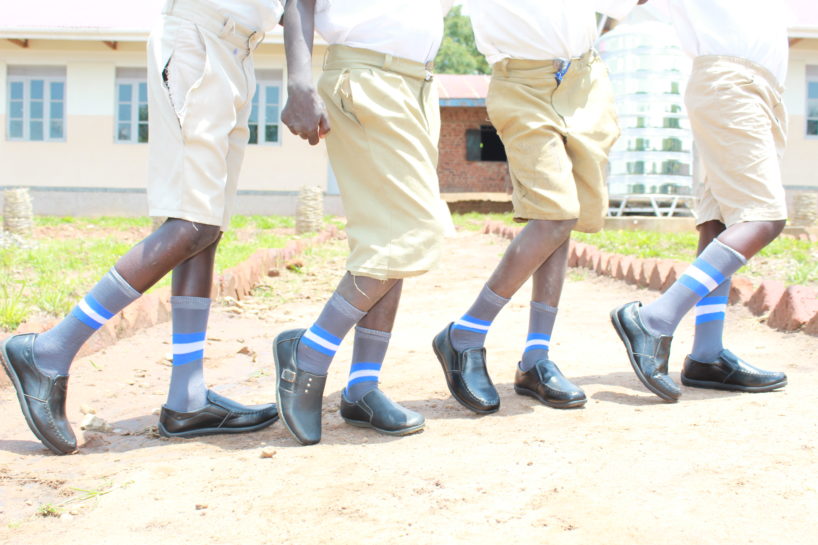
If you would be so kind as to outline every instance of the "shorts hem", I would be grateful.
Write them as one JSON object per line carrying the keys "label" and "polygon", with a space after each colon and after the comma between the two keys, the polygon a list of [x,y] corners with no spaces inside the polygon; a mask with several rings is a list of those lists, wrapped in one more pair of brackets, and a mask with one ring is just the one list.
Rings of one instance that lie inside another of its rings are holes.
{"label": "shorts hem", "polygon": [[361,276],[371,278],[378,280],[388,280],[408,278],[422,275],[430,271],[428,270],[398,271],[394,270],[372,269],[348,269],[348,272],[354,276]]}
{"label": "shorts hem", "polygon": [[151,208],[149,211],[149,216],[154,217],[165,217],[178,219],[208,225],[219,226],[223,232],[228,226],[223,224],[223,219],[215,219],[215,218],[199,214],[177,210],[165,209],[159,209]]}

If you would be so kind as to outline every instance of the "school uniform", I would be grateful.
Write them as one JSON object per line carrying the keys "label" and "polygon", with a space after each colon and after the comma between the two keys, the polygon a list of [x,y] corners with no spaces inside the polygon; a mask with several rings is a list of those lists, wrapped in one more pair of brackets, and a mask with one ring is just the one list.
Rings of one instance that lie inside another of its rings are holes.
{"label": "school uniform", "polygon": [[351,274],[381,279],[403,278],[421,274],[431,269],[439,259],[444,222],[440,201],[437,168],[440,125],[439,101],[431,64],[441,43],[443,32],[443,16],[451,8],[452,0],[397,0],[390,2],[372,2],[368,0],[319,0],[316,4],[315,23],[317,31],[330,45],[324,61],[324,71],[318,83],[318,90],[326,105],[332,129],[326,139],[330,161],[339,184],[347,220],[347,231],[350,250],[347,268]]}
{"label": "school uniform", "polygon": [[255,87],[255,77],[252,53],[265,36],[280,20],[284,6],[282,0],[168,0],[160,21],[151,33],[148,44],[148,70],[150,150],[148,196],[150,215],[170,217],[227,228],[232,213],[240,168],[249,136],[248,124]]}
{"label": "school uniform", "polygon": [[780,3],[757,0],[657,0],[658,6],[668,12],[684,49],[694,60],[685,98],[688,114],[705,176],[699,189],[696,217],[698,223],[716,220],[728,225],[740,222],[786,220],[787,214],[780,164],[786,143],[787,115],[782,96],[788,61],[788,42],[785,6]]}
{"label": "school uniform", "polygon": [[492,65],[492,75],[487,98],[488,114],[506,149],[513,188],[514,215],[517,220],[559,220],[578,219],[575,230],[593,232],[601,230],[608,203],[606,183],[607,156],[620,133],[615,110],[614,97],[606,67],[593,47],[597,34],[595,13],[599,11],[619,20],[636,4],[636,0],[469,0],[469,9],[478,48]]}

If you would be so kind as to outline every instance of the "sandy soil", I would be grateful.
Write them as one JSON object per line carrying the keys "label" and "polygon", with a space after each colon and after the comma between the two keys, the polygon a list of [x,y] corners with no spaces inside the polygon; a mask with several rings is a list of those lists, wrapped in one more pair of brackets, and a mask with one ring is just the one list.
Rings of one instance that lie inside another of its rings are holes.
{"label": "sandy soil", "polygon": [[[608,310],[623,301],[656,296],[605,278],[573,272],[563,296],[552,356],[590,397],[585,409],[566,411],[551,409],[513,393],[513,370],[526,332],[528,287],[524,288],[495,322],[487,342],[491,372],[503,399],[499,414],[479,417],[460,407],[447,393],[441,370],[430,349],[431,336],[469,306],[507,242],[464,232],[451,242],[440,269],[406,283],[402,308],[382,378],[382,387],[395,399],[427,416],[426,432],[403,438],[390,438],[346,425],[336,413],[351,351],[349,338],[336,359],[326,390],[323,441],[314,447],[298,447],[280,424],[255,434],[194,440],[164,440],[151,433],[168,378],[169,324],[157,326],[74,364],[68,411],[83,444],[78,456],[50,456],[28,431],[10,390],[0,392],[0,517],[0,542],[22,544],[54,541],[62,544],[445,543],[491,544],[516,542],[569,544],[762,543],[816,544],[818,503],[818,403],[818,339],[801,334],[781,334],[771,330],[741,308],[729,309],[729,346],[755,364],[787,371],[791,383],[783,391],[765,394],[738,394],[686,389],[679,404],[667,405],[645,390],[636,379],[608,319]],[[306,326],[317,315],[332,278],[307,259],[303,297],[266,310],[266,299],[248,299],[243,310],[221,305],[212,313],[208,351],[208,379],[221,393],[249,403],[274,399],[270,341],[282,329]],[[89,405],[121,431],[107,434],[79,432],[80,406]],[[676,374],[690,346],[692,321],[686,320],[678,332],[671,361]],[[57,517],[37,515],[50,504],[57,507]],[[263,449],[274,449],[272,458],[261,458]],[[288,283],[290,272],[272,282]]]}

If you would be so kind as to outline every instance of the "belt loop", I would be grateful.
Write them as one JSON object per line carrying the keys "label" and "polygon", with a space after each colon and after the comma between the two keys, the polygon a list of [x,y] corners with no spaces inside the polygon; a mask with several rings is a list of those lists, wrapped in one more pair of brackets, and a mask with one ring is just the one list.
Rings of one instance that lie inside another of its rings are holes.
{"label": "belt loop", "polygon": [[325,52],[323,56],[322,67],[322,71],[326,71],[327,69],[328,60],[333,47],[331,44],[325,51]]}
{"label": "belt loop", "polygon": [[385,54],[382,68],[386,70],[389,70],[392,65],[393,61],[393,56],[390,54]]}
{"label": "belt loop", "polygon": [[503,77],[508,77],[508,58],[505,58],[494,64],[493,68]]}
{"label": "belt loop", "polygon": [[227,35],[232,33],[235,34],[235,28],[236,24],[234,20],[230,17],[226,17],[219,35],[220,38],[225,38]]}

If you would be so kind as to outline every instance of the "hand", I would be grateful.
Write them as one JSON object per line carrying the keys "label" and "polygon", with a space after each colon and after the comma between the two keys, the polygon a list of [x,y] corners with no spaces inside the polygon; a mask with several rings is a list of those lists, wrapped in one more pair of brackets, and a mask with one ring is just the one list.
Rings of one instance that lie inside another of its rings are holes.
{"label": "hand", "polygon": [[282,121],[292,133],[304,139],[309,141],[310,145],[316,145],[331,130],[325,106],[313,85],[304,86],[290,85],[288,89],[288,99],[281,116]]}

